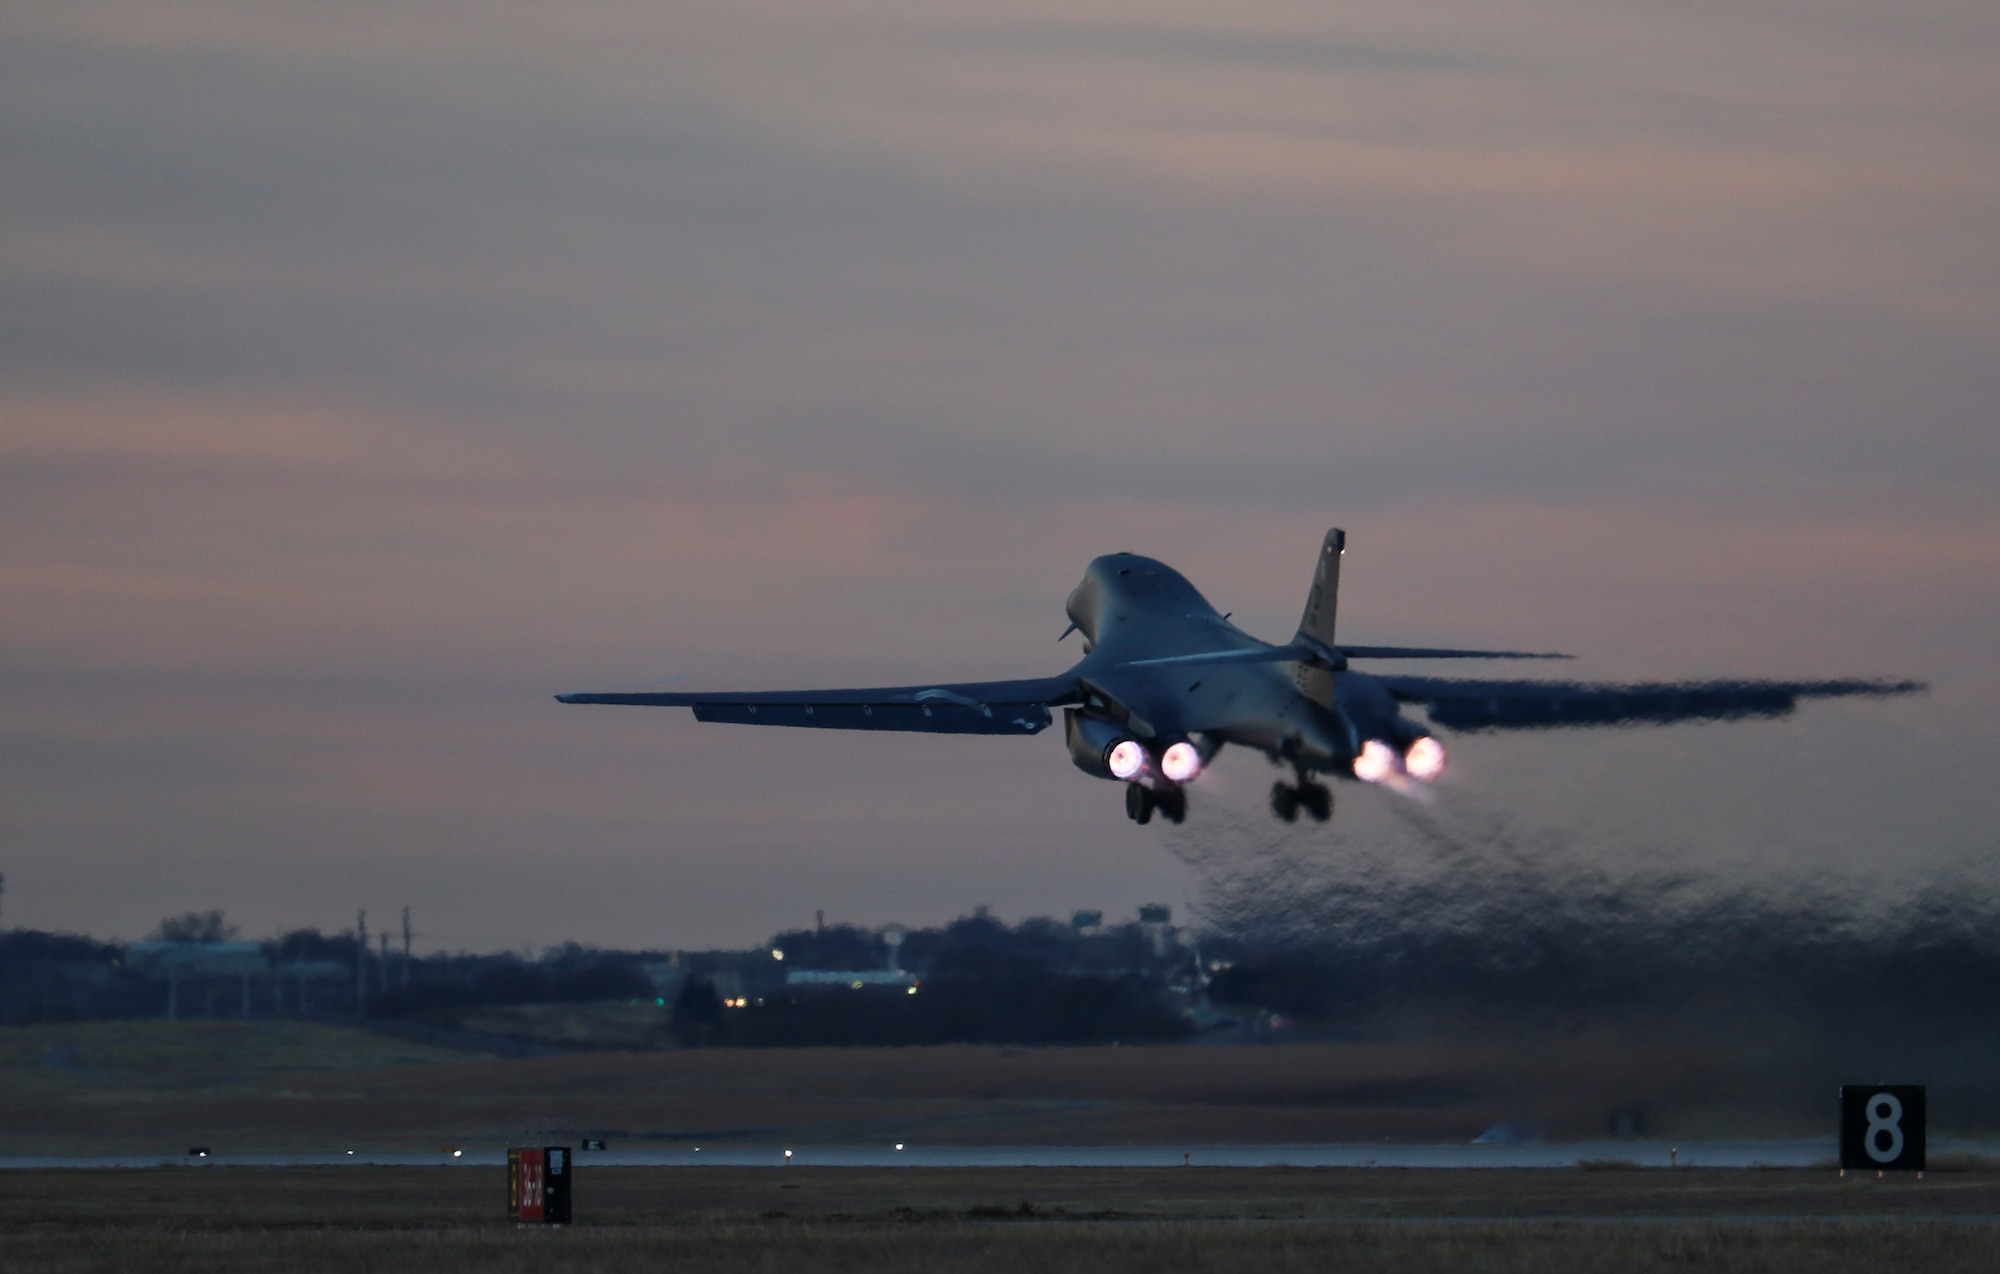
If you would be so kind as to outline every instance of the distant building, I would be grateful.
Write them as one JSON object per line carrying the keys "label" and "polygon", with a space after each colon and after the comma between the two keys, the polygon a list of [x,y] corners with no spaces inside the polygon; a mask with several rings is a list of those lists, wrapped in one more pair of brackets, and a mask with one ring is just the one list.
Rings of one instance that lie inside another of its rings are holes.
{"label": "distant building", "polygon": [[856,990],[866,986],[914,986],[918,980],[915,975],[901,970],[887,969],[850,971],[832,970],[792,969],[786,973],[786,986],[813,985],[849,985]]}
{"label": "distant building", "polygon": [[[856,989],[873,986],[915,987],[918,977],[900,968],[900,954],[906,935],[900,927],[891,926],[880,932],[886,952],[885,968],[851,970],[787,967],[784,976],[784,986],[846,986]],[[774,949],[772,953],[775,960],[782,962],[783,952]]]}
{"label": "distant building", "polygon": [[268,974],[272,966],[262,943],[255,942],[185,942],[141,941],[127,946],[128,959],[143,967],[177,970],[207,976],[225,976],[245,973]]}
{"label": "distant building", "polygon": [[149,941],[132,943],[127,948],[127,964],[141,972],[164,978],[167,982],[166,1015],[171,1020],[180,1017],[183,984],[199,986],[204,994],[206,1016],[214,1016],[218,986],[240,990],[239,1016],[250,1016],[252,981],[275,988],[273,966],[261,942],[175,942]]}

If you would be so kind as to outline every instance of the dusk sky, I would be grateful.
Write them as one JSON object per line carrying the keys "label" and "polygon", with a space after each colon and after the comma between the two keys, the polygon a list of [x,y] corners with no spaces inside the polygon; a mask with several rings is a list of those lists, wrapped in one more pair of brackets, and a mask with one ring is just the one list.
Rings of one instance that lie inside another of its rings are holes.
{"label": "dusk sky", "polygon": [[[1205,825],[1380,871],[1410,820],[1544,833],[1605,868],[1910,892],[2000,882],[2000,8],[1988,0],[1634,5],[1528,0],[1410,5],[801,2],[65,3],[0,8],[0,924],[139,938],[167,914],[221,906],[253,936],[414,911],[419,947],[744,944],[813,919],[933,924],[985,903],[1005,918],[1162,901],[1199,912]],[[1341,631],[1355,640],[1578,650],[1578,677],[1917,676],[1928,697],[1812,704],[1784,723],[1451,739],[1455,766],[1428,808],[1345,784],[1333,829],[1270,824],[1262,758],[1227,752],[1196,788],[1186,828],[1130,826],[1117,789],[1073,770],[1057,730],[1026,740],[701,727],[684,711],[560,707],[550,696],[688,675],[676,688],[787,688],[1049,675],[1069,663],[1061,604],[1091,556],[1124,549],[1167,559],[1251,633],[1282,640],[1296,627],[1320,535],[1348,528]]]}

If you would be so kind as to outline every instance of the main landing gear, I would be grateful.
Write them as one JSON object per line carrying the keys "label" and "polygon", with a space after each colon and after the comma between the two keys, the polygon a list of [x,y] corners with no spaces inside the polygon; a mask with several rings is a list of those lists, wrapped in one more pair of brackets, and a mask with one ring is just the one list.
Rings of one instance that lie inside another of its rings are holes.
{"label": "main landing gear", "polygon": [[1156,811],[1172,823],[1178,825],[1184,821],[1187,811],[1186,789],[1177,785],[1160,788],[1154,788],[1143,783],[1127,782],[1125,795],[1127,816],[1140,825],[1148,824]]}
{"label": "main landing gear", "polygon": [[1271,793],[1271,808],[1276,817],[1287,823],[1295,823],[1302,810],[1315,822],[1325,822],[1330,818],[1333,807],[1332,793],[1326,786],[1300,773],[1296,785],[1280,781],[1274,784]]}

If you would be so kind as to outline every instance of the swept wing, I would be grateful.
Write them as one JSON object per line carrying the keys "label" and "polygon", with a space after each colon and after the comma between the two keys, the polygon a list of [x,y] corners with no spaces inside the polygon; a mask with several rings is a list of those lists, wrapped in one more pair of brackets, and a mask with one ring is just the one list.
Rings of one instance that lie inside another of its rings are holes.
{"label": "swept wing", "polygon": [[1632,725],[1785,716],[1794,710],[1800,698],[1908,695],[1928,688],[1921,681],[1831,680],[1797,682],[1741,680],[1669,683],[1601,684],[1536,681],[1463,680],[1407,676],[1373,677],[1397,700],[1421,705],[1434,724],[1462,731]]}
{"label": "swept wing", "polygon": [[881,688],[742,692],[584,692],[556,696],[562,703],[691,708],[698,721],[755,725],[966,734],[1034,734],[1051,724],[1050,707],[1079,701],[1081,693],[1074,678],[1057,677],[1006,681],[936,684]]}

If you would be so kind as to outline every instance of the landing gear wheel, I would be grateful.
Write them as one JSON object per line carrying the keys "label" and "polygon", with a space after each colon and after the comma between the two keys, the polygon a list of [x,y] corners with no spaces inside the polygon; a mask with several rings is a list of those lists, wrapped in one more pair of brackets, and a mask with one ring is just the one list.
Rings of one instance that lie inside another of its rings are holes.
{"label": "landing gear wheel", "polygon": [[1331,791],[1325,786],[1313,781],[1307,780],[1300,783],[1297,790],[1299,806],[1316,822],[1325,822],[1331,817],[1333,800]]}
{"label": "landing gear wheel", "polygon": [[1169,822],[1178,825],[1184,822],[1187,810],[1187,799],[1185,789],[1180,787],[1173,787],[1152,794],[1159,810]]}
{"label": "landing gear wheel", "polygon": [[1300,791],[1281,780],[1273,785],[1270,800],[1272,810],[1275,816],[1286,823],[1293,823],[1297,821],[1300,804]]}
{"label": "landing gear wheel", "polygon": [[1155,808],[1155,801],[1152,791],[1141,783],[1127,783],[1125,796],[1127,816],[1137,824],[1144,825],[1150,822]]}

